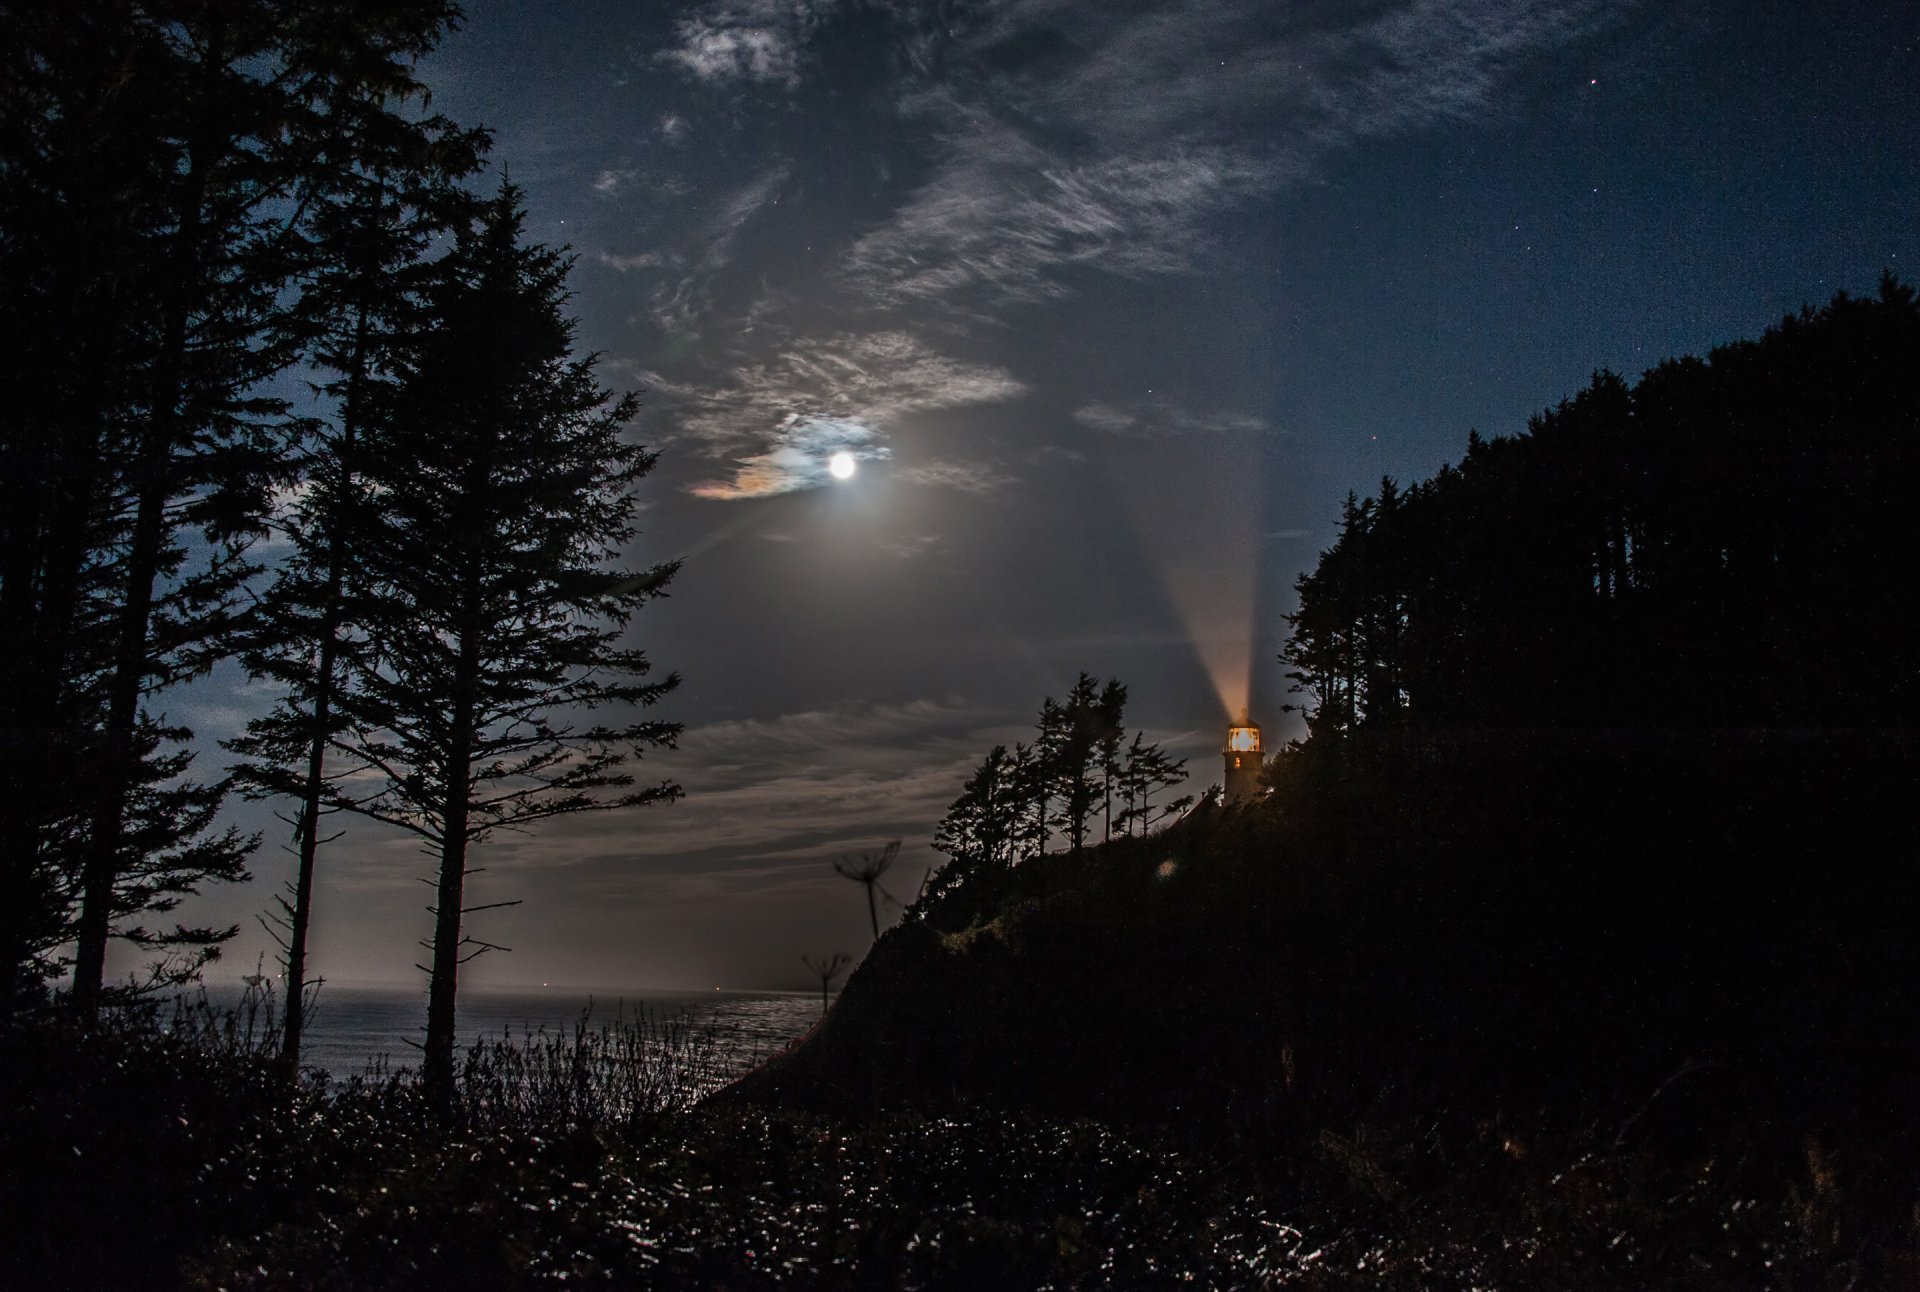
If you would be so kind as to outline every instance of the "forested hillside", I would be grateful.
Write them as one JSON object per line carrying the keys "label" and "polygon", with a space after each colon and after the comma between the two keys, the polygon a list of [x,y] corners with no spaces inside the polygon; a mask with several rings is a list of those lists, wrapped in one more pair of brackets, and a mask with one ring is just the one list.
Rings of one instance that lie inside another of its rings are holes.
{"label": "forested hillside", "polygon": [[[1464,462],[1424,483],[1348,504],[1340,538],[1303,580],[1288,660],[1306,702],[1311,734],[1271,759],[1267,799],[1233,809],[1207,804],[1164,832],[967,872],[926,899],[875,948],[813,1039],[742,1084],[740,1096],[832,1108],[1010,1105],[1164,1123],[1295,1161],[1331,1162],[1364,1193],[1426,1200],[1465,1225],[1494,1196],[1575,1232],[1602,1212],[1554,1213],[1572,1179],[1624,1234],[1677,1223],[1689,1204],[1726,1189],[1806,1218],[1820,1196],[1822,1235],[1905,1232],[1920,1111],[1915,798],[1920,797],[1913,607],[1920,532],[1907,492],[1920,424],[1920,320],[1911,291],[1889,280],[1876,300],[1838,299],[1746,343],[1658,367],[1633,388],[1608,374],[1513,438],[1473,441]],[[1821,1172],[1845,1160],[1845,1193]]]}
{"label": "forested hillside", "polygon": [[1384,727],[1913,726],[1920,718],[1920,674],[1909,628],[1920,608],[1920,516],[1905,485],[1920,462],[1920,320],[1912,290],[1888,277],[1873,300],[1845,297],[1783,321],[1759,339],[1660,364],[1633,386],[1607,371],[1512,438],[1471,437],[1463,460],[1404,490],[1386,480],[1375,497],[1347,501],[1337,542],[1300,581],[1287,662],[1307,694],[1314,733]]}

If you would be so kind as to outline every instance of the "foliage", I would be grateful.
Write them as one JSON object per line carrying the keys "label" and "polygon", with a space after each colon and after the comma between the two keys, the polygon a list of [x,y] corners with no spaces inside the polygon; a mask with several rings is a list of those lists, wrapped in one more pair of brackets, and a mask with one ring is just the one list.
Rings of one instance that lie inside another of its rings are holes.
{"label": "foliage", "polygon": [[[285,550],[242,640],[241,660],[251,677],[273,683],[279,699],[225,746],[244,760],[232,770],[248,796],[292,798],[295,876],[265,923],[283,949],[283,980],[289,1000],[303,1000],[314,878],[324,818],[340,809],[341,779],[362,768],[329,766],[330,745],[346,730],[338,695],[346,675],[367,649],[366,583],[356,563],[373,511],[359,467],[369,420],[394,381],[393,365],[404,340],[428,325],[426,296],[439,268],[428,255],[433,242],[473,218],[475,203],[457,184],[477,167],[486,139],[481,132],[459,130],[444,118],[406,119],[358,104],[365,139],[356,150],[336,158],[312,204],[299,299],[288,325],[299,336],[323,411],[308,424],[291,504],[275,522]],[[295,1009],[285,1019],[284,1064],[297,1071],[304,1017]],[[403,102],[425,98],[425,90],[396,66],[386,94]]]}
{"label": "foliage", "polygon": [[285,1090],[269,1028],[249,1029],[246,1015],[198,1009],[166,1033],[145,1024],[81,1033],[14,1032],[0,1055],[0,1149],[15,1166],[0,1182],[0,1276],[11,1286],[167,1286],[250,1288],[506,1287],[600,1281],[618,1285],[856,1287],[1279,1285],[1305,1288],[1642,1287],[1651,1283],[1769,1288],[1904,1284],[1915,1271],[1910,1234],[1875,1173],[1901,1167],[1895,1147],[1750,1128],[1715,1132],[1695,1159],[1658,1152],[1661,1120],[1683,1122],[1727,1089],[1685,1076],[1623,1116],[1565,1136],[1543,1132],[1528,1118],[1436,1128],[1430,1119],[1344,1121],[1292,1138],[1187,1142],[1154,1128],[977,1108],[848,1119],[720,1101],[689,1111],[671,1105],[633,1127],[581,1120],[564,1059],[550,1099],[481,1099],[449,1130],[406,1077]]}
{"label": "foliage", "polygon": [[567,259],[549,248],[522,245],[519,193],[506,185],[443,261],[426,292],[430,326],[412,334],[392,356],[393,380],[370,419],[359,472],[380,506],[361,532],[359,626],[369,640],[338,700],[348,729],[335,741],[348,758],[378,773],[379,787],[347,806],[421,837],[438,866],[425,1066],[429,1085],[444,1092],[451,1087],[455,987],[459,963],[489,946],[462,931],[469,847],[499,829],[521,829],[555,816],[670,801],[679,791],[669,782],[637,787],[629,767],[646,747],[672,743],[679,725],[638,719],[605,726],[583,716],[603,708],[635,711],[654,704],[677,684],[676,676],[649,682],[645,652],[619,644],[622,631],[641,604],[663,593],[675,566],[628,571],[610,567],[633,534],[633,487],[652,467],[656,455],[620,437],[637,404],[599,387],[592,359],[572,356],[573,324],[564,312]]}
{"label": "foliage", "polygon": [[300,426],[262,386],[301,357],[300,288],[313,268],[315,223],[341,178],[381,152],[418,89],[408,71],[454,18],[445,0],[400,0],[380,7],[276,0],[161,7],[90,0],[57,9],[11,5],[4,15],[5,91],[0,94],[0,291],[7,303],[0,376],[9,393],[0,436],[0,656],[10,684],[0,707],[0,1007],[31,996],[62,967],[54,947],[74,941],[74,1003],[87,1015],[103,1000],[106,945],[116,935],[184,954],[187,973],[226,935],[214,929],[153,930],[132,922],[206,881],[242,878],[251,840],[207,828],[226,786],[185,782],[187,729],[167,719],[158,697],[233,652],[252,566],[245,554],[288,470]]}
{"label": "foliage", "polygon": [[1873,300],[1840,295],[1824,308],[1785,319],[1761,339],[1658,365],[1633,387],[1609,372],[1511,438],[1470,438],[1465,460],[1404,491],[1385,480],[1375,498],[1347,500],[1337,540],[1300,584],[1285,661],[1307,701],[1313,735],[1372,726],[1420,728],[1914,725],[1920,722],[1920,678],[1907,625],[1920,616],[1920,536],[1913,507],[1886,482],[1910,478],[1920,461],[1920,310],[1912,290],[1888,277]]}
{"label": "foliage", "polygon": [[1185,760],[1172,760],[1137,732],[1129,746],[1123,721],[1127,690],[1116,678],[1101,685],[1083,671],[1065,701],[1043,700],[1033,745],[1016,744],[1013,754],[996,745],[968,780],[936,829],[933,846],[951,859],[930,882],[916,907],[923,914],[976,874],[987,881],[1016,864],[1045,854],[1050,828],[1063,830],[1074,855],[1086,849],[1097,817],[1101,820],[1103,838],[1147,832],[1157,823],[1191,805],[1190,797],[1154,808],[1152,795],[1185,780]]}

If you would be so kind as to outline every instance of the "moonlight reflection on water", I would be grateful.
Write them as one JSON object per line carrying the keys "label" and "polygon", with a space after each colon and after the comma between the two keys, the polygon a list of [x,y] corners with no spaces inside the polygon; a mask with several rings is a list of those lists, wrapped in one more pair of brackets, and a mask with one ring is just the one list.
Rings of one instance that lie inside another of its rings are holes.
{"label": "moonlight reflection on water", "polygon": [[[570,1035],[584,1014],[590,1029],[646,1016],[659,1021],[684,1016],[696,1029],[713,1029],[734,1073],[786,1048],[819,1018],[818,996],[807,992],[597,993],[555,989],[547,991],[465,991],[460,995],[458,1045],[463,1049],[478,1039],[520,1038],[529,1034]],[[382,1060],[388,1069],[417,1066],[414,1042],[421,1037],[425,1016],[425,989],[323,986],[305,1036],[304,1066],[328,1071],[337,1080],[361,1074]]]}

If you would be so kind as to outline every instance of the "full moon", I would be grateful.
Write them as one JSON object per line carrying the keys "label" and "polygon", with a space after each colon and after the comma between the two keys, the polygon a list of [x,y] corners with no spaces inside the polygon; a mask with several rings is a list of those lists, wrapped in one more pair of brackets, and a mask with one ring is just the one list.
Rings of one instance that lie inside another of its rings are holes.
{"label": "full moon", "polygon": [[850,479],[856,472],[856,461],[852,454],[843,451],[834,454],[829,458],[828,467],[832,477],[841,480]]}

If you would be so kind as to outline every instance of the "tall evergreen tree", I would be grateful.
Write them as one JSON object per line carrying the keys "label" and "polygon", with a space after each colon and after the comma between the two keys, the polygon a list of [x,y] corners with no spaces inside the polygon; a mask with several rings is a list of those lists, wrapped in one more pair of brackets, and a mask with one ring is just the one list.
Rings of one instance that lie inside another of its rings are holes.
{"label": "tall evergreen tree", "polygon": [[[340,176],[313,220],[308,251],[311,262],[295,317],[328,408],[307,439],[299,495],[283,526],[289,549],[255,618],[242,659],[251,675],[278,683],[280,700],[227,746],[246,760],[234,769],[248,795],[293,798],[294,877],[268,923],[282,947],[286,1010],[281,1057],[290,1071],[298,1068],[306,1016],[308,951],[315,875],[323,818],[341,809],[339,785],[357,766],[330,767],[329,747],[345,728],[337,696],[344,676],[367,641],[353,603],[363,590],[354,563],[373,505],[364,495],[357,464],[369,411],[390,381],[394,348],[425,325],[425,290],[437,268],[426,256],[431,241],[473,214],[473,201],[457,184],[474,170],[486,140],[477,132],[459,130],[441,118],[402,122],[380,113],[375,143]],[[417,98],[421,87],[403,80],[392,93]]]}
{"label": "tall evergreen tree", "polygon": [[1013,803],[1010,849],[1014,861],[1022,861],[1044,854],[1047,837],[1047,793],[1045,765],[1034,747],[1016,741],[1006,772]]}
{"label": "tall evergreen tree", "polygon": [[1634,385],[1603,370],[1575,395],[1530,419],[1525,434],[1489,439],[1471,433],[1463,461],[1404,491],[1384,480],[1376,498],[1348,501],[1335,542],[1302,579],[1284,660],[1308,702],[1310,734],[1337,736],[1370,727],[1646,728],[1684,726],[1910,726],[1920,722],[1920,678],[1906,625],[1919,613],[1920,535],[1904,493],[1885,484],[1908,478],[1920,459],[1920,400],[1909,374],[1920,366],[1920,314],[1913,291],[1888,276],[1872,300],[1845,296],[1783,320],[1759,339],[1660,364]]}
{"label": "tall evergreen tree", "polygon": [[1124,756],[1118,781],[1125,806],[1119,818],[1129,836],[1149,833],[1155,823],[1183,810],[1193,802],[1191,796],[1184,796],[1156,808],[1152,797],[1159,791],[1179,785],[1187,778],[1185,759],[1170,759],[1157,744],[1147,742],[1143,733],[1136,733]]}
{"label": "tall evergreen tree", "polygon": [[[518,193],[505,186],[447,259],[428,296],[432,324],[398,354],[394,387],[373,419],[360,467],[380,512],[357,559],[369,582],[361,612],[373,647],[341,700],[353,727],[340,741],[350,756],[381,773],[383,786],[354,809],[421,836],[437,864],[423,1079],[438,1098],[451,1093],[458,966],[490,946],[463,932],[470,848],[496,830],[523,828],[553,816],[668,801],[680,792],[669,782],[637,787],[628,765],[646,747],[672,743],[678,724],[628,719],[676,686],[677,677],[649,682],[645,655],[618,642],[633,611],[665,589],[674,565],[632,572],[608,568],[632,534],[633,490],[656,456],[620,437],[637,404],[599,387],[591,360],[572,357],[573,324],[564,312],[567,259],[548,248],[522,245]],[[627,712],[616,725],[590,724],[586,713],[609,707]]]}
{"label": "tall evergreen tree", "polygon": [[[7,976],[18,986],[55,968],[39,946],[54,928],[75,938],[74,1002],[84,1016],[98,1007],[108,941],[147,897],[182,883],[242,875],[243,840],[203,832],[206,814],[178,798],[182,730],[157,711],[158,695],[230,650],[236,591],[252,572],[240,553],[259,526],[288,441],[284,409],[254,392],[298,350],[283,322],[310,197],[369,134],[357,105],[380,99],[396,62],[425,48],[452,17],[438,0],[397,0],[370,14],[364,5],[257,0],[157,8],[122,0],[83,0],[54,9],[10,5],[0,16],[0,282],[9,305],[1,378],[13,396],[0,414],[0,588],[10,683],[23,698],[4,709],[5,806],[0,806],[0,906],[25,910],[0,922]],[[178,929],[166,937],[204,947],[216,931]],[[52,751],[75,759],[54,776],[40,767]],[[164,882],[152,870],[170,855],[182,863]],[[195,789],[196,803],[218,801],[219,784]],[[177,807],[171,826],[152,815]]]}
{"label": "tall evergreen tree", "polygon": [[949,855],[954,879],[979,870],[998,871],[1010,867],[1015,855],[1021,807],[1014,760],[1003,745],[995,745],[967,782],[936,830],[933,847]]}
{"label": "tall evergreen tree", "polygon": [[1125,738],[1124,717],[1127,688],[1116,679],[1110,678],[1101,693],[1095,713],[1095,729],[1102,787],[1103,825],[1103,839],[1112,839],[1114,824],[1113,801],[1116,782],[1122,769],[1121,752]]}
{"label": "tall evergreen tree", "polygon": [[1045,697],[1036,725],[1035,739],[1029,750],[1031,760],[1023,783],[1034,814],[1034,855],[1045,855],[1051,829],[1060,820],[1054,806],[1061,784],[1061,773],[1071,735],[1071,720],[1066,708],[1050,697]]}
{"label": "tall evergreen tree", "polygon": [[1054,708],[1055,733],[1049,747],[1051,794],[1059,809],[1053,820],[1066,834],[1071,852],[1078,853],[1084,849],[1099,788],[1100,754],[1105,741],[1106,709],[1118,681],[1108,683],[1108,695],[1104,699],[1095,679],[1085,672],[1079,673],[1065,701]]}

